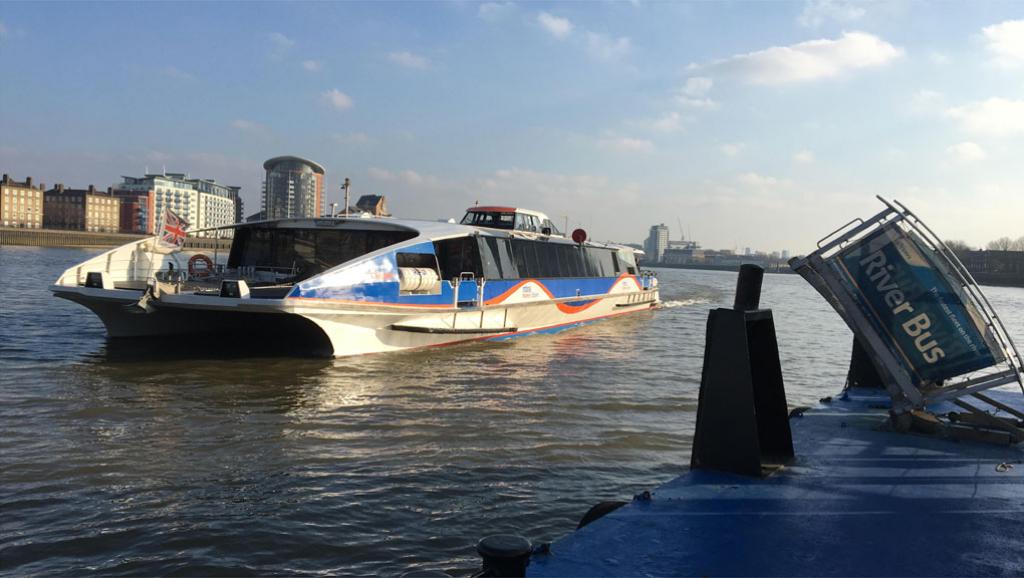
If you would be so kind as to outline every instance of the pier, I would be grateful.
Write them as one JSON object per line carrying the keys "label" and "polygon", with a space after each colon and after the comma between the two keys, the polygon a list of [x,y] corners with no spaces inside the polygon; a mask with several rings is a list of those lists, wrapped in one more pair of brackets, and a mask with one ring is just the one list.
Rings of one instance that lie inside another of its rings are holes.
{"label": "pier", "polygon": [[[528,570],[528,576],[970,576],[1024,576],[1024,451],[1021,447],[967,442],[894,432],[888,425],[889,396],[882,390],[851,390],[806,412],[794,411],[790,420],[797,461],[765,479],[705,470],[693,470],[553,544],[549,554],[534,555]],[[991,394],[1006,402],[1020,399],[1019,389]],[[934,411],[956,411],[952,403]]]}

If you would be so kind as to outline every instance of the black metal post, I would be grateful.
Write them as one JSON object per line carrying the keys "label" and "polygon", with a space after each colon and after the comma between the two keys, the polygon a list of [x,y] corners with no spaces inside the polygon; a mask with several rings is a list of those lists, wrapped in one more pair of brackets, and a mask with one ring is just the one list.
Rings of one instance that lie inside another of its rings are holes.
{"label": "black metal post", "polygon": [[741,265],[738,277],[734,305],[734,309],[740,311],[749,311],[758,309],[759,302],[764,270],[762,267],[752,264]]}

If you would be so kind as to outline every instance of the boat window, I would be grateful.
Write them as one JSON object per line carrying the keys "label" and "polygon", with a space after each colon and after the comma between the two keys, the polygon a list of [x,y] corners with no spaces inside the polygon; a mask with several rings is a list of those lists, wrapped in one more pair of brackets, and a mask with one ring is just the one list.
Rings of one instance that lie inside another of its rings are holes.
{"label": "boat window", "polygon": [[320,273],[327,269],[380,249],[414,237],[415,233],[411,231],[378,231],[335,229],[288,229],[247,227],[236,230],[228,264],[230,268],[247,267],[275,271],[281,275],[280,282],[295,282]]}
{"label": "boat window", "polygon": [[546,228],[550,230],[550,235],[562,235],[562,234],[549,219],[544,219],[541,225],[542,230]]}
{"label": "boat window", "polygon": [[478,278],[483,275],[480,253],[476,238],[466,236],[449,239],[434,242],[435,252],[440,268],[441,279],[449,280],[458,277],[463,273],[471,273]]}
{"label": "boat window", "polygon": [[491,279],[519,279],[517,268],[512,259],[510,244],[508,239],[493,237],[478,237],[483,273],[484,277]]}
{"label": "boat window", "polygon": [[512,239],[512,251],[520,278],[616,277],[621,269],[617,258],[613,250],[597,247],[587,247],[564,243],[554,243],[547,241],[536,241],[524,239]]}
{"label": "boat window", "polygon": [[538,232],[538,220],[535,216],[520,213],[516,213],[515,218],[515,229],[518,230],[533,232]]}
{"label": "boat window", "polygon": [[619,251],[617,254],[618,259],[622,264],[625,271],[631,274],[637,274],[637,269],[635,259],[635,255],[629,251]]}
{"label": "boat window", "polygon": [[511,230],[514,226],[514,213],[508,212],[486,212],[468,211],[462,219],[461,224],[476,226]]}

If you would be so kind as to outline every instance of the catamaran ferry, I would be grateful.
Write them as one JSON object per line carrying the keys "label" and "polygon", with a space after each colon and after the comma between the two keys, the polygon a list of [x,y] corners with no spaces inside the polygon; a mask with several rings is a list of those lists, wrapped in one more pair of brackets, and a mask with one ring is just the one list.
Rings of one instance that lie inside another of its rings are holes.
{"label": "catamaran ferry", "polygon": [[539,332],[552,332],[604,318],[647,310],[659,303],[657,280],[652,273],[639,271],[634,248],[588,241],[582,229],[566,239],[543,213],[511,207],[474,206],[468,209],[461,223],[372,218],[287,219],[232,225],[233,240],[225,264],[204,255],[160,252],[161,238],[147,238],[121,246],[67,269],[50,289],[58,296],[82,304],[101,318],[110,337],[128,337],[221,334],[293,345],[311,353],[344,356],[443,345],[470,340],[502,340]]}

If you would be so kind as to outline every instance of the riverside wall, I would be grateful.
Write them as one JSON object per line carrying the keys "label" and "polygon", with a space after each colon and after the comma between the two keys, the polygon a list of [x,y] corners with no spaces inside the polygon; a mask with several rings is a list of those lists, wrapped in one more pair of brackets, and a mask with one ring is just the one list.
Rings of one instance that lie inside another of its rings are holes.
{"label": "riverside wall", "polygon": [[[120,246],[145,237],[141,235],[62,230],[5,228],[0,227],[0,246],[24,246],[96,248]],[[185,249],[200,250],[229,250],[231,245],[231,239],[197,238],[186,238]]]}

